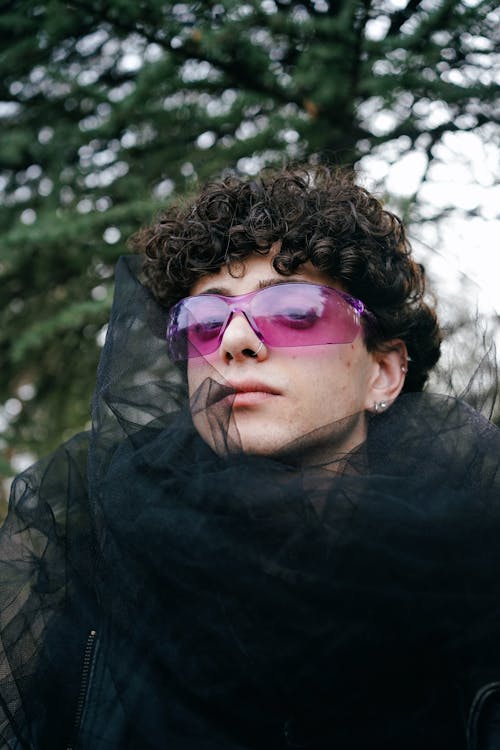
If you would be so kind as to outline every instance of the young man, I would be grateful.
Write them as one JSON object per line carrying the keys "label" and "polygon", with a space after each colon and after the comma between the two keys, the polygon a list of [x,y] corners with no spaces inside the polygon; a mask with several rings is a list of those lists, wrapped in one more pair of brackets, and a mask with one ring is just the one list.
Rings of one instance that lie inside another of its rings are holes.
{"label": "young man", "polygon": [[0,748],[252,750],[268,748],[423,750],[499,748],[498,448],[499,432],[461,402],[420,393],[439,355],[440,335],[435,313],[424,301],[424,272],[412,259],[402,224],[348,175],[307,168],[263,176],[254,182],[233,178],[210,184],[188,204],[173,207],[134,240],[145,257],[143,278],[155,297],[139,281],[137,258],[119,264],[113,312],[97,379],[91,436],[77,438],[19,478],[0,540],[2,575],[0,618],[3,650],[0,677]]}
{"label": "young man", "polygon": [[[387,409],[403,388],[408,391],[421,390],[429,370],[439,358],[440,334],[434,311],[423,301],[425,287],[423,269],[412,260],[403,225],[372,196],[354,182],[351,174],[309,169],[292,171],[249,182],[234,178],[208,185],[192,204],[171,210],[152,227],[139,234],[135,245],[146,254],[145,272],[156,297],[168,307],[185,295],[195,299],[173,313],[194,318],[192,329],[198,324],[197,317],[225,311],[223,302],[217,307],[217,295],[228,298],[272,288],[247,303],[267,315],[266,306],[302,305],[306,309],[317,306],[311,285],[334,292],[319,304],[324,306],[323,321],[290,323],[286,332],[282,320],[269,325],[269,337],[242,311],[228,317],[209,351],[188,358],[188,379],[191,395],[210,374],[236,391],[231,403],[235,428],[245,452],[277,456],[299,438],[303,460],[324,458],[330,453],[350,451],[366,437],[367,413]],[[356,316],[350,335],[341,330],[339,340],[320,333]],[[241,391],[266,393],[267,397],[242,396]],[[270,330],[281,325],[284,333],[281,339]],[[199,432],[208,441],[206,430],[198,417]],[[350,302],[345,293],[359,299]],[[297,326],[302,325],[302,335],[297,335]]]}

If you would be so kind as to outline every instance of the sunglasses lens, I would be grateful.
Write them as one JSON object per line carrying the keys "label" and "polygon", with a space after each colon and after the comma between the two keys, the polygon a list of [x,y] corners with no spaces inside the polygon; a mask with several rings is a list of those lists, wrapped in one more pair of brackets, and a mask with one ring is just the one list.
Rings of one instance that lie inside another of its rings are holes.
{"label": "sunglasses lens", "polygon": [[335,291],[328,288],[309,284],[294,283],[272,287],[261,292],[252,300],[251,311],[255,321],[265,341],[271,346],[284,347],[307,346],[336,343],[348,343],[353,341],[359,330],[359,316],[355,309]]}
{"label": "sunglasses lens", "polygon": [[199,297],[191,297],[180,301],[171,311],[167,332],[167,339],[171,357],[177,361],[208,354],[214,351],[218,345],[218,338],[227,314],[227,306],[220,298],[200,295]]}

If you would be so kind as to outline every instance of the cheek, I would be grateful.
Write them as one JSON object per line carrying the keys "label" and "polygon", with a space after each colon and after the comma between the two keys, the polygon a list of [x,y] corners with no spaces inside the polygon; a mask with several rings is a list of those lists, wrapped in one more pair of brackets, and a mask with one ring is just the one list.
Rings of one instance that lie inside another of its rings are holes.
{"label": "cheek", "polygon": [[355,368],[356,352],[351,350],[351,346],[347,345],[343,346],[339,345],[334,347],[333,345],[328,347],[304,347],[288,359],[298,376],[307,378],[314,377],[315,384],[321,382],[328,381],[330,375],[338,378]]}
{"label": "cheek", "polygon": [[318,409],[326,413],[332,410],[336,413],[343,406],[349,410],[364,408],[365,398],[368,387],[368,363],[365,352],[360,352],[353,344],[343,346],[306,348],[290,357],[287,371],[292,393],[303,404],[307,403],[309,409],[317,413]]}
{"label": "cheek", "polygon": [[189,395],[191,396],[197,389],[205,379],[214,373],[214,368],[210,366],[206,359],[200,357],[188,360],[187,371],[187,378]]}

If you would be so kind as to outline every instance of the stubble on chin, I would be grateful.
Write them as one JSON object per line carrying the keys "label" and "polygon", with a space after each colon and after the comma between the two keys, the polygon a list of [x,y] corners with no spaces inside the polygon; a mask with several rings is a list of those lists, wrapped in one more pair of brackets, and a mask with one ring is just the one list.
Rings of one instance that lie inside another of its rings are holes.
{"label": "stubble on chin", "polygon": [[342,465],[346,458],[366,440],[367,426],[366,412],[356,413],[298,435],[296,422],[285,425],[271,419],[267,421],[252,423],[252,416],[235,413],[233,428],[238,436],[239,449],[245,454],[269,457],[296,467],[304,468],[308,466],[324,466],[334,470]]}
{"label": "stubble on chin", "polygon": [[333,467],[341,465],[349,454],[356,449],[366,440],[367,428],[366,414],[364,411],[349,415],[340,419],[309,431],[292,439],[284,440],[274,446],[273,456],[290,464],[302,467],[311,466],[328,466]]}

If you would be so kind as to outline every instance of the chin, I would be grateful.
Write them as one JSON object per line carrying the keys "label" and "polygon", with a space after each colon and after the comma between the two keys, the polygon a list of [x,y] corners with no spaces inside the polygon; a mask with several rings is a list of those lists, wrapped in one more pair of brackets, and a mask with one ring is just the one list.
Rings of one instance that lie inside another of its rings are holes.
{"label": "chin", "polygon": [[290,425],[280,425],[278,420],[263,420],[253,418],[253,415],[244,415],[240,414],[235,416],[234,421],[242,452],[249,455],[275,457],[280,456],[289,444],[291,439]]}
{"label": "chin", "polygon": [[241,451],[247,455],[271,457],[279,457],[285,450],[285,443],[271,443],[262,441],[258,442],[253,439],[248,441],[242,438],[241,441]]}
{"label": "chin", "polygon": [[302,432],[290,430],[290,426],[283,425],[281,431],[276,424],[268,424],[257,429],[251,429],[249,424],[239,424],[235,419],[242,452],[249,455],[265,456],[278,459],[294,465],[306,465],[325,464],[345,458],[346,454],[357,448],[366,438],[366,414],[361,412],[312,429],[306,429]]}

